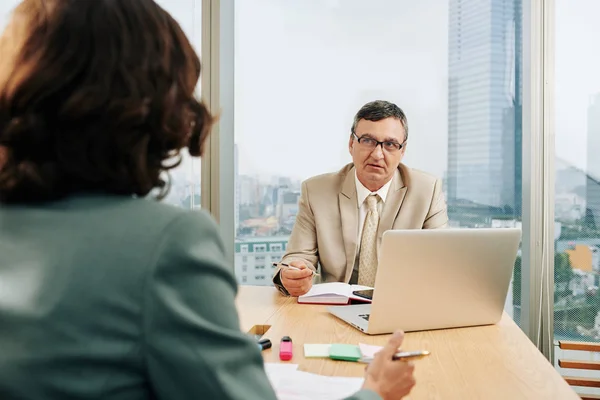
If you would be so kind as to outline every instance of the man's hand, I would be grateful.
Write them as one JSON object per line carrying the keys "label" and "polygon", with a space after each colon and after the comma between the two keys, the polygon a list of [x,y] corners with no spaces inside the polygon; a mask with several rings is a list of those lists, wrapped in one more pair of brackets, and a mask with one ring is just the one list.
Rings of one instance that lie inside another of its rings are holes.
{"label": "man's hand", "polygon": [[285,267],[281,268],[280,276],[282,284],[291,296],[300,296],[305,294],[312,288],[312,283],[313,271],[307,267],[305,263],[301,261],[293,261],[288,264],[301,270],[296,270]]}
{"label": "man's hand", "polygon": [[382,350],[375,354],[374,360],[367,367],[363,388],[372,390],[378,394],[385,400],[400,399],[408,395],[415,384],[415,380],[413,375],[414,367],[412,363],[400,360],[394,361],[392,359],[393,355],[397,352],[403,341],[404,335],[403,331],[397,331],[390,339],[386,346]]}

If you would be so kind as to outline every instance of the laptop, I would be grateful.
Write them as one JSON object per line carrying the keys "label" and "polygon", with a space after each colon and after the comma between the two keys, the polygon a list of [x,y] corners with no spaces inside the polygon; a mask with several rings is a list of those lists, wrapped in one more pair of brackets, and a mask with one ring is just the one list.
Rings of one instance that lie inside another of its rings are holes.
{"label": "laptop", "polygon": [[501,319],[521,237],[521,230],[514,228],[454,229],[454,228],[431,230],[390,230],[383,234],[372,304],[328,307],[329,312],[365,333],[374,335],[391,333],[400,328],[407,332],[495,324]]}

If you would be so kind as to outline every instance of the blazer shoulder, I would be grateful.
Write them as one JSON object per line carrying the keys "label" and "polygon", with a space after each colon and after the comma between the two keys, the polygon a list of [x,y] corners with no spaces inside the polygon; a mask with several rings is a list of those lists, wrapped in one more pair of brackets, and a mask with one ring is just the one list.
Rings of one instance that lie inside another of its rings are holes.
{"label": "blazer shoulder", "polygon": [[126,220],[143,230],[140,234],[154,235],[161,236],[167,231],[170,235],[181,236],[180,240],[185,240],[188,235],[193,238],[197,238],[204,234],[212,235],[218,231],[216,223],[206,211],[202,210],[193,210],[181,208],[173,205],[163,203],[158,200],[148,199],[135,199],[120,201],[112,207],[112,218],[120,218],[119,216],[126,215]]}
{"label": "blazer shoulder", "polygon": [[152,202],[149,206],[146,214],[151,214],[153,218],[156,217],[162,221],[162,231],[168,230],[170,235],[182,236],[178,239],[185,241],[189,238],[196,240],[200,237],[204,237],[204,235],[213,236],[219,236],[218,231],[218,226],[212,217],[205,210],[191,210],[156,202]]}
{"label": "blazer shoulder", "polygon": [[230,276],[230,269],[226,261],[224,244],[216,221],[205,210],[195,210],[183,209],[163,204],[163,207],[159,207],[161,213],[169,218],[163,218],[162,223],[154,229],[156,247],[154,259],[155,268],[161,268],[160,264],[172,269],[174,263],[192,262],[198,266],[202,266],[203,273],[217,274],[225,278],[231,284],[235,285],[235,278]]}
{"label": "blazer shoulder", "polygon": [[441,179],[438,177],[430,173],[421,170],[415,169],[401,165],[400,170],[402,177],[404,181],[407,186],[420,187],[434,187],[439,181],[441,184]]}

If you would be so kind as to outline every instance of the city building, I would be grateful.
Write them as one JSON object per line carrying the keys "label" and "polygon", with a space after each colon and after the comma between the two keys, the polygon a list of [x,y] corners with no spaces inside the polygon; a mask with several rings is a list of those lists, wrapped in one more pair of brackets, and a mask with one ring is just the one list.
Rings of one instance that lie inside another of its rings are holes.
{"label": "city building", "polygon": [[278,218],[281,225],[288,224],[291,222],[292,226],[296,216],[298,212],[298,203],[300,196],[300,191],[286,191],[284,192],[280,192],[280,194],[277,205],[277,211],[276,215]]}
{"label": "city building", "polygon": [[569,256],[570,263],[573,268],[588,273],[600,273],[600,249],[597,245],[575,244],[572,248],[564,250]]}
{"label": "city building", "polygon": [[562,221],[575,223],[585,217],[585,207],[586,199],[576,193],[562,193],[556,192],[555,197],[555,218]]}
{"label": "city building", "polygon": [[242,284],[259,285],[272,285],[272,278],[275,268],[272,263],[280,261],[286,249],[288,237],[255,237],[239,239],[235,240],[235,272],[238,282]]}
{"label": "city building", "polygon": [[586,224],[591,228],[596,229],[600,229],[600,134],[600,92],[592,97],[588,110],[587,123],[587,175],[586,186]]}
{"label": "city building", "polygon": [[238,231],[240,218],[239,214],[240,210],[240,200],[241,194],[240,190],[239,169],[238,148],[237,144],[234,144],[234,205],[234,231],[236,235]]}
{"label": "city building", "polygon": [[[467,214],[463,226],[478,226],[489,223],[489,219],[501,215],[519,218],[521,214],[522,184],[522,9],[521,0],[450,0],[449,23],[448,157],[447,188],[449,212],[451,220]],[[478,213],[483,216],[482,222],[474,219]]]}

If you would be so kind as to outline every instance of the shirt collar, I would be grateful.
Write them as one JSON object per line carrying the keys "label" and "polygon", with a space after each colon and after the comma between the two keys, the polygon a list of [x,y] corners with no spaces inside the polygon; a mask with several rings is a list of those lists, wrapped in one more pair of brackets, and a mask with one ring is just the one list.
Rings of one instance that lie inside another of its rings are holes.
{"label": "shirt collar", "polygon": [[385,185],[381,187],[378,191],[374,192],[369,191],[360,181],[358,178],[355,169],[355,180],[357,195],[358,209],[362,205],[367,197],[372,194],[377,194],[381,199],[384,204],[393,178],[388,181]]}

